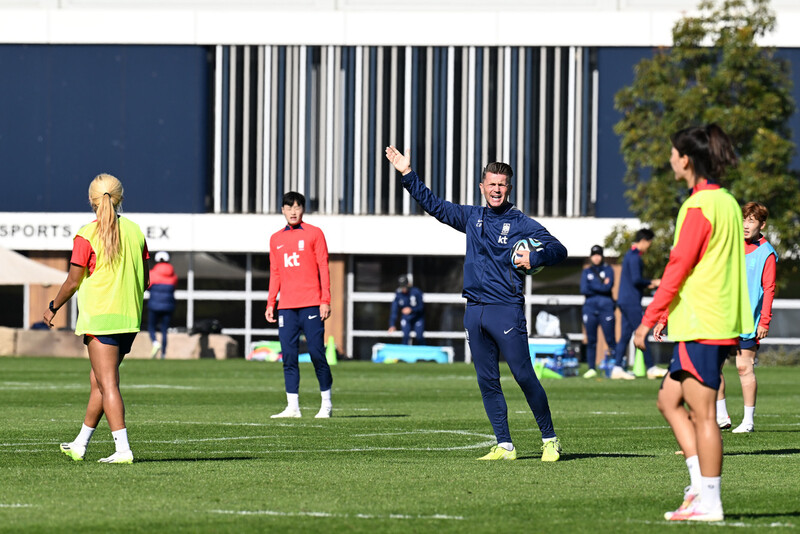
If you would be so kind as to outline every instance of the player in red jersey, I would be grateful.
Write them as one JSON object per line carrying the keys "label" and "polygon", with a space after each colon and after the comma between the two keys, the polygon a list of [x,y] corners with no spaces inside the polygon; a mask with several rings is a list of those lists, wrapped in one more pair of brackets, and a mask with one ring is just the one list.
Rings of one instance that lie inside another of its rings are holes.
{"label": "player in red jersey", "polygon": [[[296,192],[288,192],[283,196],[282,211],[288,223],[285,227],[271,236],[269,245],[270,273],[268,300],[265,315],[267,321],[271,323],[278,321],[279,333],[282,354],[287,402],[287,408],[271,418],[301,418],[299,403],[299,376],[298,359],[300,330],[305,334],[311,359],[315,369],[321,392],[321,407],[315,418],[329,418],[332,410],[331,394],[332,374],[325,355],[324,338],[324,322],[330,315],[330,282],[327,245],[323,232],[318,228],[303,221],[305,206],[305,196]],[[279,293],[278,311],[276,319],[276,300]]]}

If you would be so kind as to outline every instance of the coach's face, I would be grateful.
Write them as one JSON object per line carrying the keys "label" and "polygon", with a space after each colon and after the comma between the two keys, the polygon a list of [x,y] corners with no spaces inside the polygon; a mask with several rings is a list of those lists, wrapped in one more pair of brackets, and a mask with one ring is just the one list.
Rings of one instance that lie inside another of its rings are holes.
{"label": "coach's face", "polygon": [[284,215],[288,224],[291,226],[295,226],[299,225],[302,221],[303,214],[305,209],[296,202],[292,206],[284,205],[282,207],[282,212]]}
{"label": "coach's face", "polygon": [[480,188],[483,195],[486,200],[488,206],[492,208],[497,208],[501,206],[508,200],[512,187],[509,182],[508,177],[504,175],[487,172],[483,180],[480,184]]}

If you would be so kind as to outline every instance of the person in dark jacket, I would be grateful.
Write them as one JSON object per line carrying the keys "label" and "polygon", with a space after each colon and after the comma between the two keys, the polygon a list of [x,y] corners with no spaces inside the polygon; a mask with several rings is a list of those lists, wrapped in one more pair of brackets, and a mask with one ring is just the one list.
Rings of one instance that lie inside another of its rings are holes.
{"label": "person in dark jacket", "polygon": [[580,285],[580,292],[586,297],[582,310],[582,319],[586,330],[587,344],[587,358],[588,370],[584,375],[585,379],[597,376],[596,366],[597,334],[599,325],[602,329],[606,343],[611,351],[612,360],[615,346],[615,304],[611,294],[614,283],[614,272],[611,266],[604,261],[603,248],[597,244],[591,248],[590,265],[583,270]]}
{"label": "person in dark jacket", "polygon": [[[525,291],[525,271],[558,264],[568,256],[565,247],[540,224],[517,209],[509,201],[513,171],[508,164],[497,162],[488,164],[482,173],[480,188],[487,206],[460,205],[446,201],[433,194],[411,168],[409,154],[404,155],[390,145],[384,155],[402,175],[402,184],[425,211],[441,222],[467,235],[464,269],[463,295],[467,301],[464,323],[486,412],[498,442],[481,460],[515,460],[517,455],[509,433],[506,401],[500,385],[499,359],[502,352],[535,417],[542,436],[542,461],[557,461],[562,450],[554,430],[547,396],[534,371],[529,351],[528,330],[524,311]],[[535,245],[511,255],[516,243],[522,240]]]}
{"label": "person in dark jacket", "polygon": [[[610,366],[607,372],[611,378],[622,378],[627,379],[634,378],[632,374],[627,372],[625,357],[631,336],[641,322],[643,315],[641,302],[645,290],[657,288],[660,283],[660,279],[648,279],[643,276],[643,261],[640,257],[648,251],[654,237],[653,231],[647,228],[642,228],[635,235],[633,244],[623,259],[617,302],[617,306],[621,313],[621,334],[616,346],[614,366]],[[666,374],[666,370],[655,366],[651,353],[648,346],[643,352],[648,379],[662,378]]]}
{"label": "person in dark jacket", "polygon": [[424,333],[425,327],[423,293],[419,288],[412,286],[407,276],[399,276],[398,282],[399,286],[391,307],[388,332],[396,331],[396,324],[399,311],[401,328],[403,334],[402,343],[407,345],[411,344],[410,332],[414,329],[418,345],[424,345]]}
{"label": "person in dark jacket", "polygon": [[[154,360],[156,358],[161,351],[161,359],[165,358],[167,347],[167,333],[176,304],[174,294],[178,279],[173,267],[170,262],[169,252],[161,251],[155,254],[156,265],[151,270],[148,306],[148,329],[152,345],[151,356]],[[161,333],[161,342],[157,341],[156,332],[157,328]]]}

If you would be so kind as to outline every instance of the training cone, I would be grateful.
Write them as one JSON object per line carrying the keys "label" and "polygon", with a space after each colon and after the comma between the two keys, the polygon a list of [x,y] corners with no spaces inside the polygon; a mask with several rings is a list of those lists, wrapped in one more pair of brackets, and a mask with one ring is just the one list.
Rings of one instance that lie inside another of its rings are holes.
{"label": "training cone", "polygon": [[637,377],[642,377],[646,376],[646,370],[643,353],[640,349],[636,348],[633,369],[633,374]]}
{"label": "training cone", "polygon": [[337,365],[337,354],[334,340],[334,336],[329,336],[327,343],[326,350],[326,359],[329,365]]}
{"label": "training cone", "polygon": [[550,378],[557,379],[562,379],[563,376],[549,368],[547,368],[542,362],[535,361],[533,365],[535,373],[538,379]]}
{"label": "training cone", "polygon": [[542,379],[543,370],[544,368],[544,364],[536,361],[533,363],[533,367],[536,375],[538,379]]}

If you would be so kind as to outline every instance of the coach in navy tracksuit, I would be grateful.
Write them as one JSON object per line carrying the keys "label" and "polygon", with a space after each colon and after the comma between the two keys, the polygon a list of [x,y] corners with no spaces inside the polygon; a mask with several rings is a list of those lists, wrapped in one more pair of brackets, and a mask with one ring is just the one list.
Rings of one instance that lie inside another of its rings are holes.
{"label": "coach in navy tracksuit", "polygon": [[407,345],[411,344],[410,332],[413,329],[416,335],[417,345],[424,345],[424,332],[425,328],[423,292],[418,288],[411,285],[407,276],[399,276],[398,285],[394,301],[392,302],[389,321],[389,332],[394,332],[399,311],[400,317],[401,329],[403,334],[402,343]]}
{"label": "coach in navy tracksuit", "polygon": [[606,343],[612,352],[611,360],[613,357],[613,351],[616,345],[615,332],[615,305],[612,295],[612,290],[614,283],[614,271],[603,259],[603,248],[595,244],[591,249],[590,260],[591,264],[583,270],[580,283],[580,293],[586,296],[582,311],[582,318],[586,330],[587,342],[587,362],[589,370],[583,375],[587,378],[595,377],[597,373],[595,368],[598,325],[602,328]]}
{"label": "coach in navy tracksuit", "polygon": [[435,196],[411,169],[409,155],[403,155],[391,146],[386,148],[386,157],[402,175],[402,184],[427,213],[466,235],[467,246],[464,267],[463,295],[467,301],[464,323],[485,408],[498,442],[482,460],[516,459],[516,451],[511,441],[507,418],[507,405],[500,385],[499,356],[503,354],[535,417],[543,438],[542,461],[554,461],[559,458],[560,446],[554,430],[546,394],[534,371],[529,353],[528,332],[524,308],[524,275],[512,265],[511,251],[516,241],[534,237],[542,246],[527,254],[520,253],[513,262],[517,267],[527,269],[558,264],[568,255],[565,247],[541,225],[514,207],[509,201],[513,171],[506,163],[491,163],[483,171],[480,188],[487,203],[486,207],[460,205],[445,201]]}
{"label": "coach in navy tracksuit", "polygon": [[[648,279],[643,276],[643,262],[641,255],[647,252],[654,237],[653,231],[647,228],[639,229],[635,236],[633,245],[623,258],[617,302],[617,306],[621,313],[621,333],[615,351],[615,366],[609,366],[607,372],[610,376],[626,367],[625,357],[631,336],[641,322],[643,315],[641,301],[645,290],[655,288],[661,283],[659,279]],[[645,364],[650,378],[657,378],[663,375],[662,370],[654,366],[651,354],[648,347],[644,352]]]}

